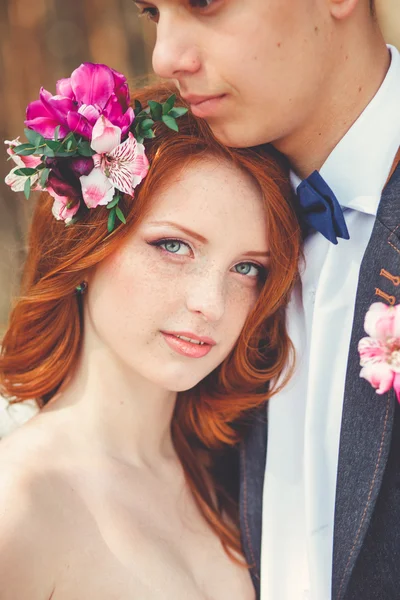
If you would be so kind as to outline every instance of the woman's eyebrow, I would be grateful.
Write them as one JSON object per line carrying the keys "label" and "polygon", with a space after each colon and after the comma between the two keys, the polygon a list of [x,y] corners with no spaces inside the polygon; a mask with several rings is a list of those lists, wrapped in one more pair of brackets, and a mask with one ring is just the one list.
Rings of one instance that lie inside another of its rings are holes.
{"label": "woman's eyebrow", "polygon": [[208,241],[206,238],[195,232],[191,230],[190,229],[178,224],[170,221],[155,221],[148,224],[150,225],[167,226],[171,226],[175,228],[192,237],[202,243],[207,243]]}
{"label": "woman's eyebrow", "polygon": [[267,258],[271,255],[269,251],[257,252],[259,251],[251,251],[244,253],[246,256],[255,257],[262,257]]}
{"label": "woman's eyebrow", "polygon": [[[190,236],[202,243],[208,243],[208,239],[190,229],[171,221],[156,221],[149,223],[149,225],[166,226],[171,226],[181,231],[185,234]],[[260,257],[266,258],[270,257],[270,251],[250,251],[242,253],[249,257]]]}

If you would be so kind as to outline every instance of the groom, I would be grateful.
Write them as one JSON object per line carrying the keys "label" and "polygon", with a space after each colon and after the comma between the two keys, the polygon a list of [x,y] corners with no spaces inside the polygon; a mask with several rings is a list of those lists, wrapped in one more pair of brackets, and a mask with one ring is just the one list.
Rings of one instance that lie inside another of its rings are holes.
{"label": "groom", "polygon": [[[157,24],[157,37],[152,66],[160,76],[176,80],[195,114],[206,119],[219,139],[228,145],[241,147],[270,142],[290,161],[292,183],[312,230],[304,244],[305,263],[288,308],[287,323],[296,351],[296,371],[289,385],[269,402],[267,419],[257,419],[242,452],[241,512],[244,544],[248,560],[253,566],[253,580],[263,600],[394,600],[400,598],[400,410],[393,390],[379,397],[368,381],[360,378],[358,341],[365,336],[364,319],[370,305],[378,301],[388,306],[400,303],[400,166],[396,168],[400,137],[400,57],[396,48],[386,46],[377,23],[372,0],[155,0],[137,3]],[[328,224],[310,209],[315,202],[334,215]]]}

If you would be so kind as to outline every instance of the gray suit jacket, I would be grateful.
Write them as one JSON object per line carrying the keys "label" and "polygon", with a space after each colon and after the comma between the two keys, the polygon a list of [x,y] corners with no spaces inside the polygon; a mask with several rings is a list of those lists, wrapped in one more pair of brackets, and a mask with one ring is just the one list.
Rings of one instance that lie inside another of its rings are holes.
{"label": "gray suit jacket", "polygon": [[[370,384],[360,377],[358,342],[365,334],[363,325],[367,310],[373,302],[380,301],[390,304],[400,304],[400,165],[398,165],[383,193],[373,231],[361,265],[347,370],[340,443],[336,498],[333,558],[332,600],[400,600],[400,442],[400,411],[393,390],[383,396],[378,396]],[[240,499],[242,538],[247,559],[252,566],[252,575],[255,586],[259,592],[262,513],[262,499],[267,443],[267,427],[264,410],[254,417],[254,423],[245,442],[241,448],[241,488]],[[397,432],[392,438],[393,423]]]}

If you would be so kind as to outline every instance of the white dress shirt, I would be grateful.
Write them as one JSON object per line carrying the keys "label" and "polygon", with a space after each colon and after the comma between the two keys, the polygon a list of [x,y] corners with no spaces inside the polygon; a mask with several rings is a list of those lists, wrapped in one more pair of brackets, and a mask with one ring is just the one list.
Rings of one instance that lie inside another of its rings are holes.
{"label": "white dress shirt", "polygon": [[[300,282],[295,289],[287,311],[288,330],[296,350],[296,372],[287,386],[268,402],[268,447],[263,502],[263,526],[261,568],[261,600],[331,600],[331,589],[334,511],[340,430],[347,363],[360,265],[371,235],[381,195],[400,142],[400,54],[395,48],[389,46],[392,56],[391,65],[382,86],[365,110],[330,155],[320,171],[343,207],[350,240],[340,240],[336,247],[317,232],[310,234],[304,245],[305,259]],[[292,173],[292,183],[296,188],[300,179]]]}

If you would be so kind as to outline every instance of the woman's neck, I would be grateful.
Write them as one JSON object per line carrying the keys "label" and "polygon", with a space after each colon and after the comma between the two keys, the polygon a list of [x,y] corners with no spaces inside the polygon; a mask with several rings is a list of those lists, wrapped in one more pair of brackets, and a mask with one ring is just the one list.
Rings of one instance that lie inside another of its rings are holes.
{"label": "woman's neck", "polygon": [[63,410],[63,419],[67,422],[70,418],[74,434],[83,442],[87,441],[92,451],[96,449],[122,462],[139,466],[158,464],[161,458],[169,459],[175,456],[170,430],[177,394],[161,388],[140,376],[103,344],[93,331],[86,329],[84,337],[81,353],[74,371],[51,402],[46,406],[45,411],[54,411]]}

